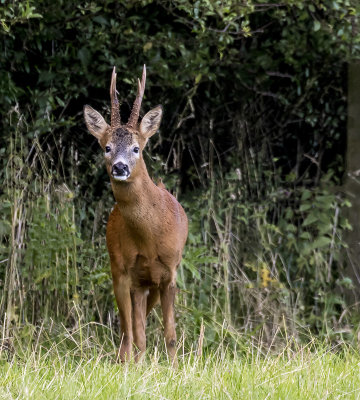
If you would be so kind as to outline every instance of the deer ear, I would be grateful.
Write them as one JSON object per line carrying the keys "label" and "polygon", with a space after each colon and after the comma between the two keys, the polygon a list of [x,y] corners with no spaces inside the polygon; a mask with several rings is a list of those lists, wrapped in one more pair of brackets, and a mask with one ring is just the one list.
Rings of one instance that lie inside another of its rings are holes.
{"label": "deer ear", "polygon": [[101,114],[88,105],[84,105],[84,116],[86,125],[90,133],[94,136],[99,140],[102,138],[108,127],[108,125],[104,119]]}
{"label": "deer ear", "polygon": [[148,112],[143,118],[140,125],[140,132],[143,137],[148,138],[155,134],[156,132],[159,128],[162,116],[163,111],[162,106],[159,105],[153,109]]}

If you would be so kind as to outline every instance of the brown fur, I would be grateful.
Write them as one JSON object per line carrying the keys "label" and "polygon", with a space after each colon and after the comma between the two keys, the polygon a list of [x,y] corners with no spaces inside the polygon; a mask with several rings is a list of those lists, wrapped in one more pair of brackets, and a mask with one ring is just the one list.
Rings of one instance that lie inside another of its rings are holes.
{"label": "brown fur", "polygon": [[[140,156],[131,172],[129,179],[125,181],[117,181],[111,177],[111,159],[107,160],[106,165],[111,180],[111,184],[116,203],[109,217],[106,235],[107,245],[111,263],[114,290],[119,311],[122,337],[120,349],[120,359],[124,361],[132,356],[132,348],[133,342],[138,350],[135,356],[137,360],[144,353],[146,346],[145,327],[147,315],[160,299],[163,313],[165,341],[170,358],[176,364],[176,338],[174,312],[174,302],[176,291],[176,272],[181,260],[188,231],[187,217],[182,207],[166,189],[162,182],[157,185],[150,179],[142,155],[142,151],[148,138],[146,132],[155,133],[158,125],[152,125],[153,114],[159,125],[158,107],[148,113],[143,119],[144,122],[136,127],[125,127],[140,146]],[[98,138],[102,148],[116,141],[116,132],[119,126],[109,126],[90,107],[84,106],[85,119],[91,133]],[[94,119],[96,126],[91,124]]]}

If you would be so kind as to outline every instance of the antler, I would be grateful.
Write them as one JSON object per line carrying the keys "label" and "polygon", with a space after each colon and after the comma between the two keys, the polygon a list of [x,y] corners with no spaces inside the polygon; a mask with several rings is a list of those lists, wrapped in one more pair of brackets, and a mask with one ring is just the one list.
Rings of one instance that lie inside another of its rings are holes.
{"label": "antler", "polygon": [[119,109],[119,102],[117,97],[116,84],[116,77],[117,75],[115,71],[115,66],[114,66],[112,74],[110,89],[111,105],[111,126],[114,127],[120,127],[121,125],[121,121]]}
{"label": "antler", "polygon": [[141,83],[139,79],[138,80],[138,86],[137,95],[132,108],[131,114],[127,123],[127,126],[134,128],[135,128],[138,121],[139,115],[140,110],[143,97],[145,88],[146,76],[146,67],[144,64],[143,70]]}

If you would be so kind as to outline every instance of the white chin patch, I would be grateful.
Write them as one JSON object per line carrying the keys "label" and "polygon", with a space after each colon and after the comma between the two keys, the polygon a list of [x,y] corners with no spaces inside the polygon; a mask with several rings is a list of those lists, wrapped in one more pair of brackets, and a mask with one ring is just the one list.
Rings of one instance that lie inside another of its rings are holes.
{"label": "white chin patch", "polygon": [[117,181],[126,181],[129,177],[131,175],[127,174],[125,175],[112,175],[112,178]]}

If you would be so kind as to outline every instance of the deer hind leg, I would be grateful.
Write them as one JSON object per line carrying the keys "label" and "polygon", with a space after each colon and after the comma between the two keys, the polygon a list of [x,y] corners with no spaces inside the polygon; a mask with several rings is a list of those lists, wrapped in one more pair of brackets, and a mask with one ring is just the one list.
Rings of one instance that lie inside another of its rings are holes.
{"label": "deer hind leg", "polygon": [[159,301],[160,297],[160,293],[158,288],[156,287],[154,288],[150,288],[148,297],[147,298],[146,317],[147,317],[155,305],[157,305]]}
{"label": "deer hind leg", "polygon": [[133,327],[134,343],[137,348],[137,351],[135,355],[135,361],[139,361],[143,356],[145,352],[146,348],[146,337],[145,333],[146,315],[146,307],[147,289],[141,288],[136,288],[131,291],[132,309],[132,317]]}
{"label": "deer hind leg", "polygon": [[121,338],[121,343],[119,352],[121,362],[123,362],[130,359],[132,354],[133,333],[132,326],[132,309],[130,291],[130,278],[126,275],[122,273],[113,273],[113,284],[115,296],[119,311],[120,318]]}
{"label": "deer hind leg", "polygon": [[176,284],[175,279],[167,283],[162,285],[160,289],[161,306],[162,308],[164,327],[164,333],[167,350],[171,361],[173,366],[177,366],[176,351],[176,336],[175,325],[174,304],[176,292]]}

